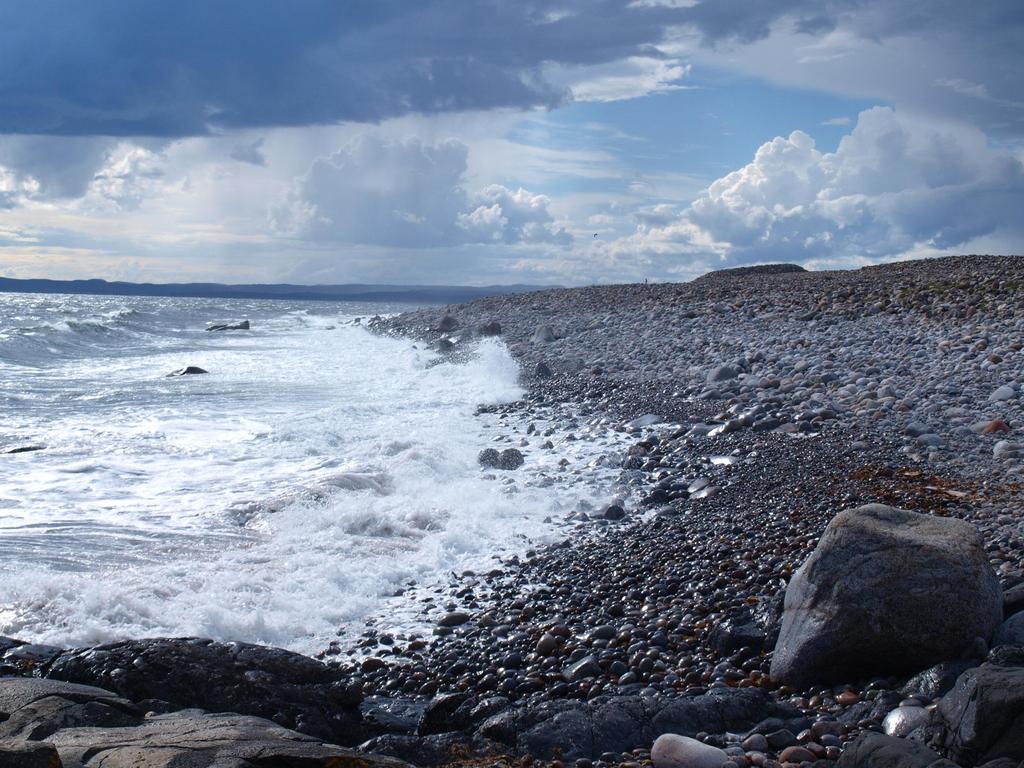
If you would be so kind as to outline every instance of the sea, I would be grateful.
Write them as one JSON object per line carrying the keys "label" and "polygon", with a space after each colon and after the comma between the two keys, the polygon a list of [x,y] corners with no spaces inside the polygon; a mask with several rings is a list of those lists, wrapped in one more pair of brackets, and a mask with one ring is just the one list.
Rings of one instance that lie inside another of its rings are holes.
{"label": "sea", "polygon": [[[188,635],[263,643],[312,654],[371,617],[392,611],[398,593],[412,584],[442,583],[451,573],[492,568],[500,559],[564,537],[565,517],[581,504],[600,503],[611,481],[596,443],[577,441],[547,452],[523,446],[527,464],[515,473],[483,472],[476,459],[483,447],[509,447],[509,421],[478,408],[520,399],[519,366],[499,339],[481,339],[464,359],[446,360],[414,340],[377,335],[364,329],[368,317],[405,310],[398,305],[0,293],[0,634],[62,647],[79,647],[128,638]],[[553,482],[569,449],[574,465],[594,467],[584,485]],[[207,331],[208,324],[249,320],[249,331]],[[187,365],[202,368],[207,374],[168,376]]]}

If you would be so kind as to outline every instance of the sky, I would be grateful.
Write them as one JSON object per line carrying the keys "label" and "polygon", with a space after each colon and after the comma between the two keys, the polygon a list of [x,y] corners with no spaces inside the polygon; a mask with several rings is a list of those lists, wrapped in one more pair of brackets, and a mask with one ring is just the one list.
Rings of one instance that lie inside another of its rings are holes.
{"label": "sky", "polygon": [[783,261],[823,270],[953,253],[1024,253],[1024,2],[1008,0],[468,0],[0,0],[0,276],[29,278],[244,282],[454,284],[579,284],[690,279],[711,269]]}

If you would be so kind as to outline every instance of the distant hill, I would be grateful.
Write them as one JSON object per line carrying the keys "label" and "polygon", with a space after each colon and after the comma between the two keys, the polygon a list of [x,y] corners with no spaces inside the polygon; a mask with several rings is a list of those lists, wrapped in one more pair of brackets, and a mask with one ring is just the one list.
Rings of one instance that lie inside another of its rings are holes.
{"label": "distant hill", "polygon": [[73,280],[17,279],[0,277],[0,292],[111,295],[173,297],[269,299],[333,301],[397,302],[420,303],[460,303],[491,295],[529,292],[551,286],[510,285],[490,286],[431,286],[352,284],[328,285],[182,283],[155,284],[151,283],[111,282],[99,279],[85,280]]}
{"label": "distant hill", "polygon": [[772,275],[792,273],[802,273],[808,271],[803,267],[795,264],[785,263],[767,264],[714,270],[699,277],[694,281],[712,280],[725,277],[738,277],[760,275]]}

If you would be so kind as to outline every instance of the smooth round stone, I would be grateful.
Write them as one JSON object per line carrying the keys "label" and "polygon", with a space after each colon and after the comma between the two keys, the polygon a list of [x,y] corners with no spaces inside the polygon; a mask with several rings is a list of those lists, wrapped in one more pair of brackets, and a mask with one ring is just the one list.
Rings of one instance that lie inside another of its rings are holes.
{"label": "smooth round stone", "polygon": [[805,762],[812,762],[816,759],[813,753],[809,750],[803,747],[797,746],[791,746],[782,751],[779,757],[780,762],[798,763]]}
{"label": "smooth round stone", "polygon": [[721,749],[703,743],[695,739],[675,734],[663,734],[655,741],[651,751],[651,758],[655,768],[720,768],[728,759],[726,753]]}
{"label": "smooth round stone", "polygon": [[929,722],[930,715],[927,709],[917,706],[900,706],[888,713],[883,722],[884,732],[888,735],[898,737],[905,737],[918,727],[925,725]]}

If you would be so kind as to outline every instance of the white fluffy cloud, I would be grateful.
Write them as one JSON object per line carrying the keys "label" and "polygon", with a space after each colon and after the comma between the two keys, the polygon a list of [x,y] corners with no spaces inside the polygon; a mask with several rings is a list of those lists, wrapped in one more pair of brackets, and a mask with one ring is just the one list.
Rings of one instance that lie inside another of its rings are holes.
{"label": "white fluffy cloud", "polygon": [[552,215],[548,209],[551,200],[544,195],[534,194],[522,188],[515,191],[494,183],[481,191],[477,197],[478,206],[470,212],[458,215],[458,226],[465,231],[470,239],[478,242],[531,243],[546,242],[567,245],[571,244],[571,237],[563,228],[556,229]]}
{"label": "white fluffy cloud", "polygon": [[317,159],[309,170],[270,210],[270,224],[277,232],[300,238],[326,242],[417,248],[474,243],[568,243],[569,235],[562,229],[557,229],[548,208],[549,199],[520,188],[514,191],[499,185],[488,186],[471,200],[464,188],[468,150],[466,144],[450,139],[430,146],[414,139],[399,142],[365,135],[329,156]]}
{"label": "white fluffy cloud", "polygon": [[800,130],[764,143],[749,164],[715,181],[690,205],[666,223],[664,208],[641,222],[636,234],[621,246],[658,253],[705,251],[722,255],[732,262],[847,258],[883,258],[922,248],[950,249],[1017,223],[1024,203],[1024,167],[1014,155],[990,147],[981,132],[972,128],[910,120],[887,108],[877,107],[862,112],[852,132],[842,139],[835,153],[819,152],[812,138]]}

